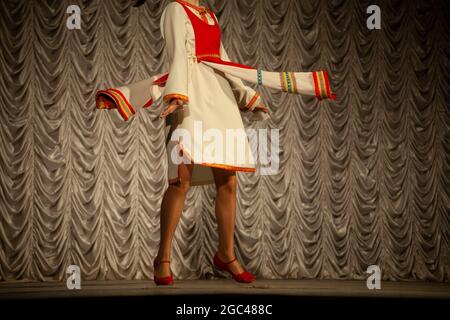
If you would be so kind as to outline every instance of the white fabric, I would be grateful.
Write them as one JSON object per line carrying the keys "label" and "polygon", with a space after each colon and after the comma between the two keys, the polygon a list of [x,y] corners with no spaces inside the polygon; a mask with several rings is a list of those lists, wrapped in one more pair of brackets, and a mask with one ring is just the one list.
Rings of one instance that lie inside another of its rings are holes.
{"label": "white fabric", "polygon": [[[167,6],[162,15],[161,24],[161,30],[166,43],[166,49],[170,63],[169,78],[167,82],[163,96],[170,94],[182,94],[189,98],[188,104],[170,116],[171,135],[175,129],[183,129],[190,133],[191,141],[170,141],[167,145],[168,163],[168,177],[170,182],[178,177],[178,165],[172,161],[172,153],[177,154],[177,145],[181,142],[184,150],[196,165],[205,162],[220,166],[247,168],[255,168],[255,163],[247,138],[235,142],[235,151],[231,157],[226,145],[228,141],[224,141],[221,149],[217,153],[222,153],[221,159],[208,159],[208,146],[211,146],[202,135],[206,132],[219,132],[222,137],[226,137],[227,129],[231,129],[237,132],[245,132],[235,95],[235,93],[247,102],[252,98],[255,93],[253,89],[244,86],[240,79],[227,79],[221,73],[202,63],[198,63],[195,58],[195,34],[190,21],[182,6],[178,3],[172,2]],[[211,169],[195,165],[190,184],[195,185],[213,182]],[[243,147],[245,159],[238,159],[237,147]],[[215,22],[209,16],[210,25]],[[202,134],[196,136],[199,131],[200,124]]]}
{"label": "white fabric", "polygon": [[[202,62],[206,64],[217,70],[225,72],[229,77],[234,76],[235,79],[242,79],[251,83],[257,83],[257,70],[249,69],[245,69],[233,66],[225,65],[207,61]],[[296,86],[298,89],[298,93],[302,95],[315,96],[316,94],[313,76],[313,72],[294,72],[296,84]],[[262,82],[264,86],[269,88],[276,89],[280,90],[280,72],[275,72],[261,71],[262,77]]]}

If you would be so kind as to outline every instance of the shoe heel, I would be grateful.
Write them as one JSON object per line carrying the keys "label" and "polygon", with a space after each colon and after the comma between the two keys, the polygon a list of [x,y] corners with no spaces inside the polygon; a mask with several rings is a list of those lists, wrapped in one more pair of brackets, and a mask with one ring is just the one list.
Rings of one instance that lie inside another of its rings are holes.
{"label": "shoe heel", "polygon": [[217,269],[221,271],[225,271],[232,275],[233,279],[238,282],[245,283],[250,283],[256,280],[256,278],[254,275],[247,271],[243,271],[243,272],[239,274],[235,274],[229,269],[228,265],[238,259],[236,257],[230,261],[228,262],[223,262],[218,256],[218,252],[216,252],[213,259],[213,263],[216,268]]}
{"label": "shoe heel", "polygon": [[[174,282],[173,276],[171,275],[164,277],[159,277],[155,275],[154,276],[154,281],[156,285],[172,285]],[[155,269],[159,264],[164,263],[170,263],[170,260],[162,260],[158,262],[155,260],[153,264],[154,268]]]}

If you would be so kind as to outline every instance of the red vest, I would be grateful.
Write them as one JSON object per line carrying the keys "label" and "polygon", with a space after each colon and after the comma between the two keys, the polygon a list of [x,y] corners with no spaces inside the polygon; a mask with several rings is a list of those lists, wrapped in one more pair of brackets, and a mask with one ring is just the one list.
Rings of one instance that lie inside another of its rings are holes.
{"label": "red vest", "polygon": [[239,67],[242,68],[254,69],[254,68],[233,62],[223,61],[220,55],[221,33],[216,17],[210,9],[210,13],[214,21],[214,25],[210,25],[201,19],[196,15],[181,1],[176,1],[183,6],[192,24],[195,36],[195,42],[197,62],[206,61]]}
{"label": "red vest", "polygon": [[[212,12],[211,15],[214,21],[214,25],[210,25],[194,14],[183,2],[176,1],[183,6],[192,24],[195,36],[196,57],[198,63],[205,61],[248,69],[255,69],[255,68],[233,62],[223,61],[220,55],[221,33],[216,17]],[[163,84],[167,81],[169,74],[166,75],[158,79],[153,83],[157,84]]]}

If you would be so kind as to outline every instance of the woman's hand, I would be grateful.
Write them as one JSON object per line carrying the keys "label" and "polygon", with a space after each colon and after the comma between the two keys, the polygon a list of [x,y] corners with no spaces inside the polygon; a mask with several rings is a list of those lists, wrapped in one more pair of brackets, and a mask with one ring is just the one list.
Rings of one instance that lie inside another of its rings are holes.
{"label": "woman's hand", "polygon": [[266,107],[262,102],[260,103],[255,107],[254,112],[260,112],[269,113],[269,111],[268,107]]}
{"label": "woman's hand", "polygon": [[166,117],[172,113],[179,107],[184,104],[183,100],[177,99],[172,99],[172,100],[162,113],[161,112],[160,118],[162,119]]}

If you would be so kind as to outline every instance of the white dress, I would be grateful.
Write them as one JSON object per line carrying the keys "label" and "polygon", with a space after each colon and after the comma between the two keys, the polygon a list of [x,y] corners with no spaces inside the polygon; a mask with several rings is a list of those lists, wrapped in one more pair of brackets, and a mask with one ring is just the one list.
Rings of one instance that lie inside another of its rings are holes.
{"label": "white dress", "polygon": [[[184,105],[180,108],[167,119],[171,129],[168,135],[167,151],[168,159],[168,176],[169,182],[178,181],[178,164],[177,159],[180,149],[183,150],[183,160],[194,165],[191,181],[192,186],[213,182],[211,167],[215,167],[235,171],[255,171],[255,163],[245,131],[239,108],[246,109],[251,101],[253,106],[257,105],[260,99],[259,94],[251,88],[244,85],[241,80],[236,78],[231,81],[220,72],[205,64],[196,62],[195,57],[195,33],[189,18],[184,9],[178,2],[172,2],[164,10],[161,20],[161,31],[166,43],[166,50],[170,63],[169,77],[163,95],[163,100],[167,101],[170,97],[187,98]],[[230,61],[226,52],[221,45],[221,56],[223,60]],[[212,16],[207,14],[208,24],[213,25],[215,22]],[[188,8],[195,14],[200,18],[197,10]]]}
{"label": "white dress", "polygon": [[[230,61],[226,51],[220,42],[219,60],[215,59],[197,60],[196,51],[195,32],[189,17],[182,4],[174,0],[163,11],[160,24],[162,35],[166,44],[165,48],[169,63],[169,71],[132,84],[98,91],[96,95],[96,109],[116,109],[124,121],[128,121],[137,111],[163,103],[165,108],[170,99],[177,98],[183,101],[183,106],[166,118],[167,137],[168,175],[169,183],[178,181],[179,160],[194,164],[191,185],[213,183],[212,167],[228,170],[255,172],[255,158],[252,154],[241,117],[241,112],[262,113],[254,110],[261,100],[259,93],[244,84],[241,80],[289,93],[315,96],[319,99],[336,99],[330,87],[327,70],[306,72],[271,72],[224,61]],[[207,23],[212,26],[218,20],[212,11],[206,15]],[[200,14],[194,9],[186,8],[200,19]],[[253,120],[262,119],[256,115]]]}

